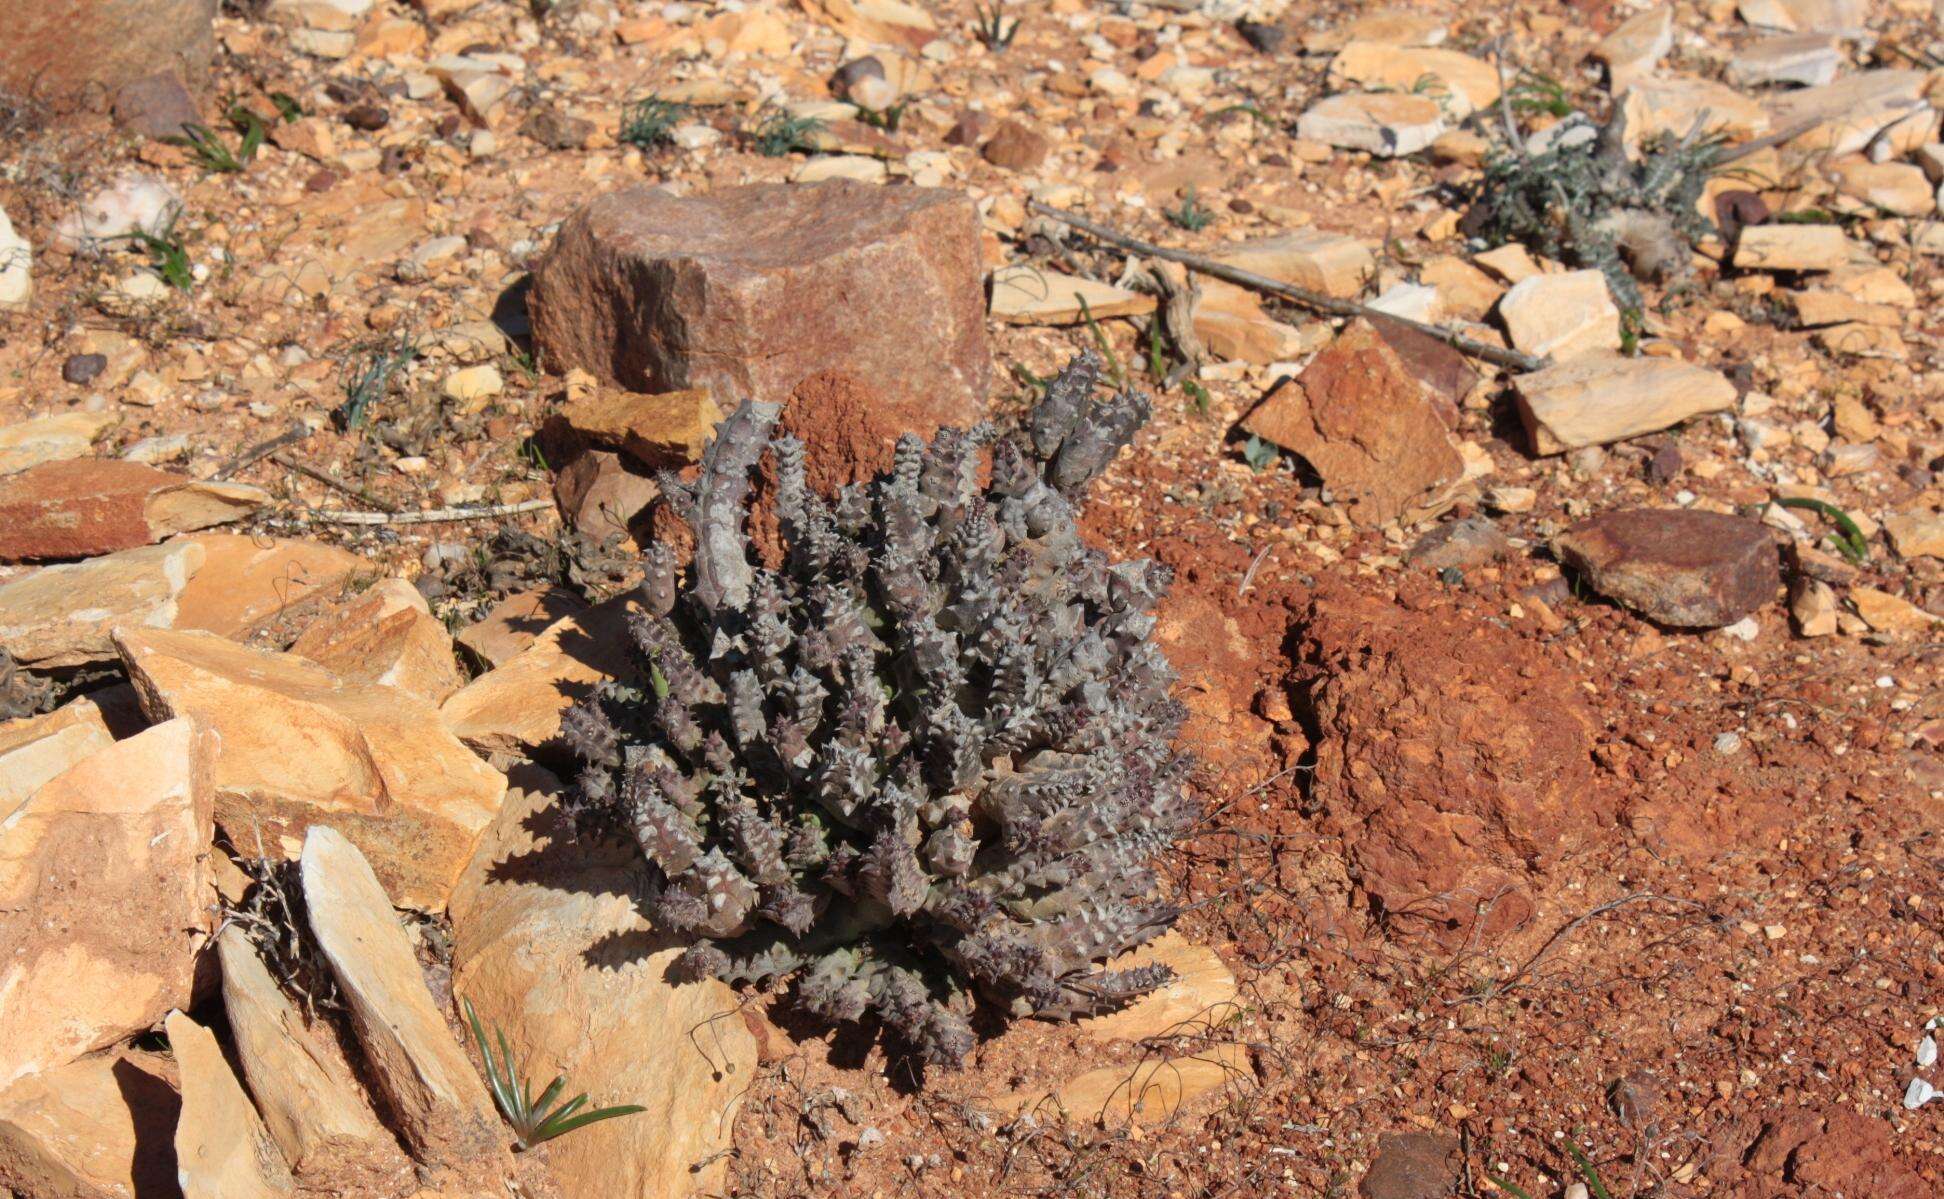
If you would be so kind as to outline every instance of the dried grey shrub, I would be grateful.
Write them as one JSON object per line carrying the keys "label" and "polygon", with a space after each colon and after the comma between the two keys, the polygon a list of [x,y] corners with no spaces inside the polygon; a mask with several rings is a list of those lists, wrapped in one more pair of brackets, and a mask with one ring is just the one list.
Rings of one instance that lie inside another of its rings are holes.
{"label": "dried grey shrub", "polygon": [[[1183,835],[1196,813],[1182,786],[1188,761],[1171,747],[1184,712],[1168,694],[1174,674],[1149,635],[1170,572],[1150,560],[1113,563],[1079,538],[1075,503],[1148,417],[1146,399],[1130,392],[1097,399],[1099,362],[1082,354],[1053,381],[1022,433],[1000,439],[989,426],[900,439],[891,472],[825,500],[806,487],[803,445],[771,434],[777,407],[747,402],[720,426],[692,489],[668,477],[663,488],[696,532],[693,567],[682,573],[665,547],[651,547],[631,633],[644,684],[607,686],[569,712],[564,736],[583,763],[574,810],[583,830],[632,837],[655,868],[654,921],[697,938],[677,962],[678,975],[760,983],[794,976],[799,1006],[835,1023],[873,1016],[929,1061],[956,1066],[973,1047],[973,995],[1007,1016],[1068,1018],[1113,1007],[1169,981],[1165,966],[1108,971],[1099,964],[1157,935],[1175,918],[1149,862]],[[774,572],[753,563],[743,529],[751,473],[766,450],[773,456],[785,563]]]}

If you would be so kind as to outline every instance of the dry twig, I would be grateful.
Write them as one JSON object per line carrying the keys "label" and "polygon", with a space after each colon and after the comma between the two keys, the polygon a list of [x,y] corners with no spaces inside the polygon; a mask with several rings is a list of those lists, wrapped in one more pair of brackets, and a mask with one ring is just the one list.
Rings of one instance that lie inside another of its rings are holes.
{"label": "dry twig", "polygon": [[358,525],[380,525],[452,522],[503,517],[542,510],[554,506],[551,500],[535,499],[521,502],[478,507],[446,508],[401,512],[369,512],[321,509],[310,510],[307,514],[310,519],[323,523]]}

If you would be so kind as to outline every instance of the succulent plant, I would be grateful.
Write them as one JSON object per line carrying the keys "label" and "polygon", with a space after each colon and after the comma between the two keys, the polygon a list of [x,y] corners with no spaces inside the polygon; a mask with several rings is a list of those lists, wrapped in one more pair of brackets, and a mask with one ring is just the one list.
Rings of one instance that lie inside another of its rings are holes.
{"label": "succulent plant", "polygon": [[[569,712],[563,736],[583,764],[573,809],[583,829],[632,837],[657,870],[650,914],[658,926],[697,938],[675,963],[677,976],[757,983],[794,976],[796,1004],[834,1023],[875,1016],[926,1061],[955,1066],[971,1051],[973,995],[1006,1016],[1065,1018],[1111,1008],[1169,981],[1165,966],[1104,970],[1100,963],[1156,935],[1174,921],[1149,862],[1184,834],[1197,809],[1182,788],[1188,760],[1171,747],[1184,712],[1168,693],[1174,674],[1150,635],[1170,571],[1148,560],[1112,563],[1078,536],[1075,504],[1149,415],[1146,399],[1132,392],[1097,397],[1099,360],[1082,354],[1053,380],[1021,431],[1003,439],[989,426],[900,438],[890,472],[825,499],[807,488],[802,443],[771,434],[778,406],[748,401],[720,425],[692,486],[665,476],[663,490],[696,534],[693,561],[685,573],[666,546],[650,546],[631,630],[641,683],[607,685]],[[775,570],[754,562],[743,529],[752,474],[769,450],[782,559]]]}

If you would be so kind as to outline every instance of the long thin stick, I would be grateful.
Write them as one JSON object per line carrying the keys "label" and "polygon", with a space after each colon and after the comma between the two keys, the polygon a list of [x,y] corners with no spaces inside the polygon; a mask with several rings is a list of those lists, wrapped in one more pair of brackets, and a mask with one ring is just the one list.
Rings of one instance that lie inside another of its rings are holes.
{"label": "long thin stick", "polygon": [[280,453],[273,453],[269,456],[271,461],[323,484],[352,498],[388,513],[397,513],[398,507],[372,495],[364,489],[344,481],[320,469],[308,465]]}
{"label": "long thin stick", "polygon": [[354,525],[377,525],[452,522],[503,517],[541,510],[553,506],[553,500],[536,499],[522,502],[479,507],[447,508],[392,513],[313,509],[306,514],[310,519],[321,522]]}
{"label": "long thin stick", "polygon": [[1315,310],[1337,316],[1383,317],[1408,326],[1475,358],[1514,370],[1534,371],[1546,366],[1546,360],[1519,351],[1482,342],[1443,327],[1384,312],[1358,302],[1341,300],[1247,271],[1201,255],[1144,242],[1080,216],[1034,201],[1027,202],[1030,210],[1059,221],[1094,238],[1128,250],[1173,261],[1201,273],[1276,296]]}

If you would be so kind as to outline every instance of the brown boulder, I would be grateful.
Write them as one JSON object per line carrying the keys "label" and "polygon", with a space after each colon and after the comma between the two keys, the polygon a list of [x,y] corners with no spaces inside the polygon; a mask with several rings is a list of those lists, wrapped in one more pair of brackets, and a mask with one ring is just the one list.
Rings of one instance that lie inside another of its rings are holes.
{"label": "brown boulder", "polygon": [[197,481],[124,460],[88,458],[44,463],[0,481],[0,560],[13,561],[88,557],[151,544],[171,534],[187,532],[242,518],[269,500],[267,493],[251,485]]}
{"label": "brown boulder", "polygon": [[438,910],[504,796],[504,778],[446,732],[432,706],[396,688],[348,681],[304,658],[255,650],[207,633],[124,629],[116,635],[123,660],[152,720],[190,714],[219,734],[220,748],[214,767],[216,821],[242,845],[262,844],[272,855],[295,856],[307,828],[330,822],[361,846],[398,902],[429,911]]}
{"label": "brown boulder", "polygon": [[1758,521],[1706,511],[1679,509],[1629,509],[1605,513],[1573,526],[1554,539],[1553,547],[1560,560],[1581,573],[1595,590],[1662,624],[1688,628],[1712,628],[1732,624],[1773,600],[1780,585],[1779,557],[1769,531]]}
{"label": "brown boulder", "polygon": [[1431,391],[1387,339],[1368,321],[1358,320],[1315,357],[1297,378],[1269,395],[1241,422],[1244,430],[1304,457],[1338,499],[1347,502],[1350,519],[1361,525],[1377,525],[1434,509],[1465,472],[1465,461],[1449,426],[1454,412],[1444,398]]}
{"label": "brown boulder", "polygon": [[640,185],[596,199],[569,218],[534,275],[531,304],[535,345],[552,370],[580,367],[604,382],[647,393],[706,387],[725,410],[746,398],[782,402],[811,374],[835,370],[869,381],[885,402],[929,414],[929,426],[972,423],[982,415],[989,385],[978,217],[963,193],[916,187],[891,188],[833,182],[807,186],[749,185],[688,198]]}
{"label": "brown boulder", "polygon": [[7,6],[5,36],[0,38],[0,90],[60,104],[98,88],[109,92],[123,84],[172,67],[191,79],[205,73],[215,50],[213,24],[220,0],[15,0]]}
{"label": "brown boulder", "polygon": [[189,999],[195,951],[210,926],[205,895],[211,836],[213,739],[188,720],[175,720],[106,747],[44,784],[0,824],[0,1019],[0,1087],[145,1030]]}
{"label": "brown boulder", "polygon": [[1301,671],[1317,741],[1313,786],[1326,832],[1341,838],[1353,880],[1394,933],[1424,932],[1447,943],[1502,934],[1526,921],[1534,912],[1527,875],[1547,870],[1613,818],[1613,799],[1597,786],[1591,754],[1599,725],[1574,676],[1502,627],[1438,612],[1409,610],[1376,598],[1336,592],[1313,601],[1300,634]]}
{"label": "brown boulder", "polygon": [[1002,122],[981,152],[986,161],[1003,169],[1015,171],[1031,171],[1037,169],[1051,153],[1052,144],[1047,137],[1014,120],[1009,119]]}
{"label": "brown boulder", "polygon": [[599,542],[619,538],[624,548],[632,548],[649,539],[648,528],[652,507],[661,493],[655,478],[628,463],[621,455],[604,450],[589,450],[580,454],[557,474],[554,483],[555,500],[564,523]]}

